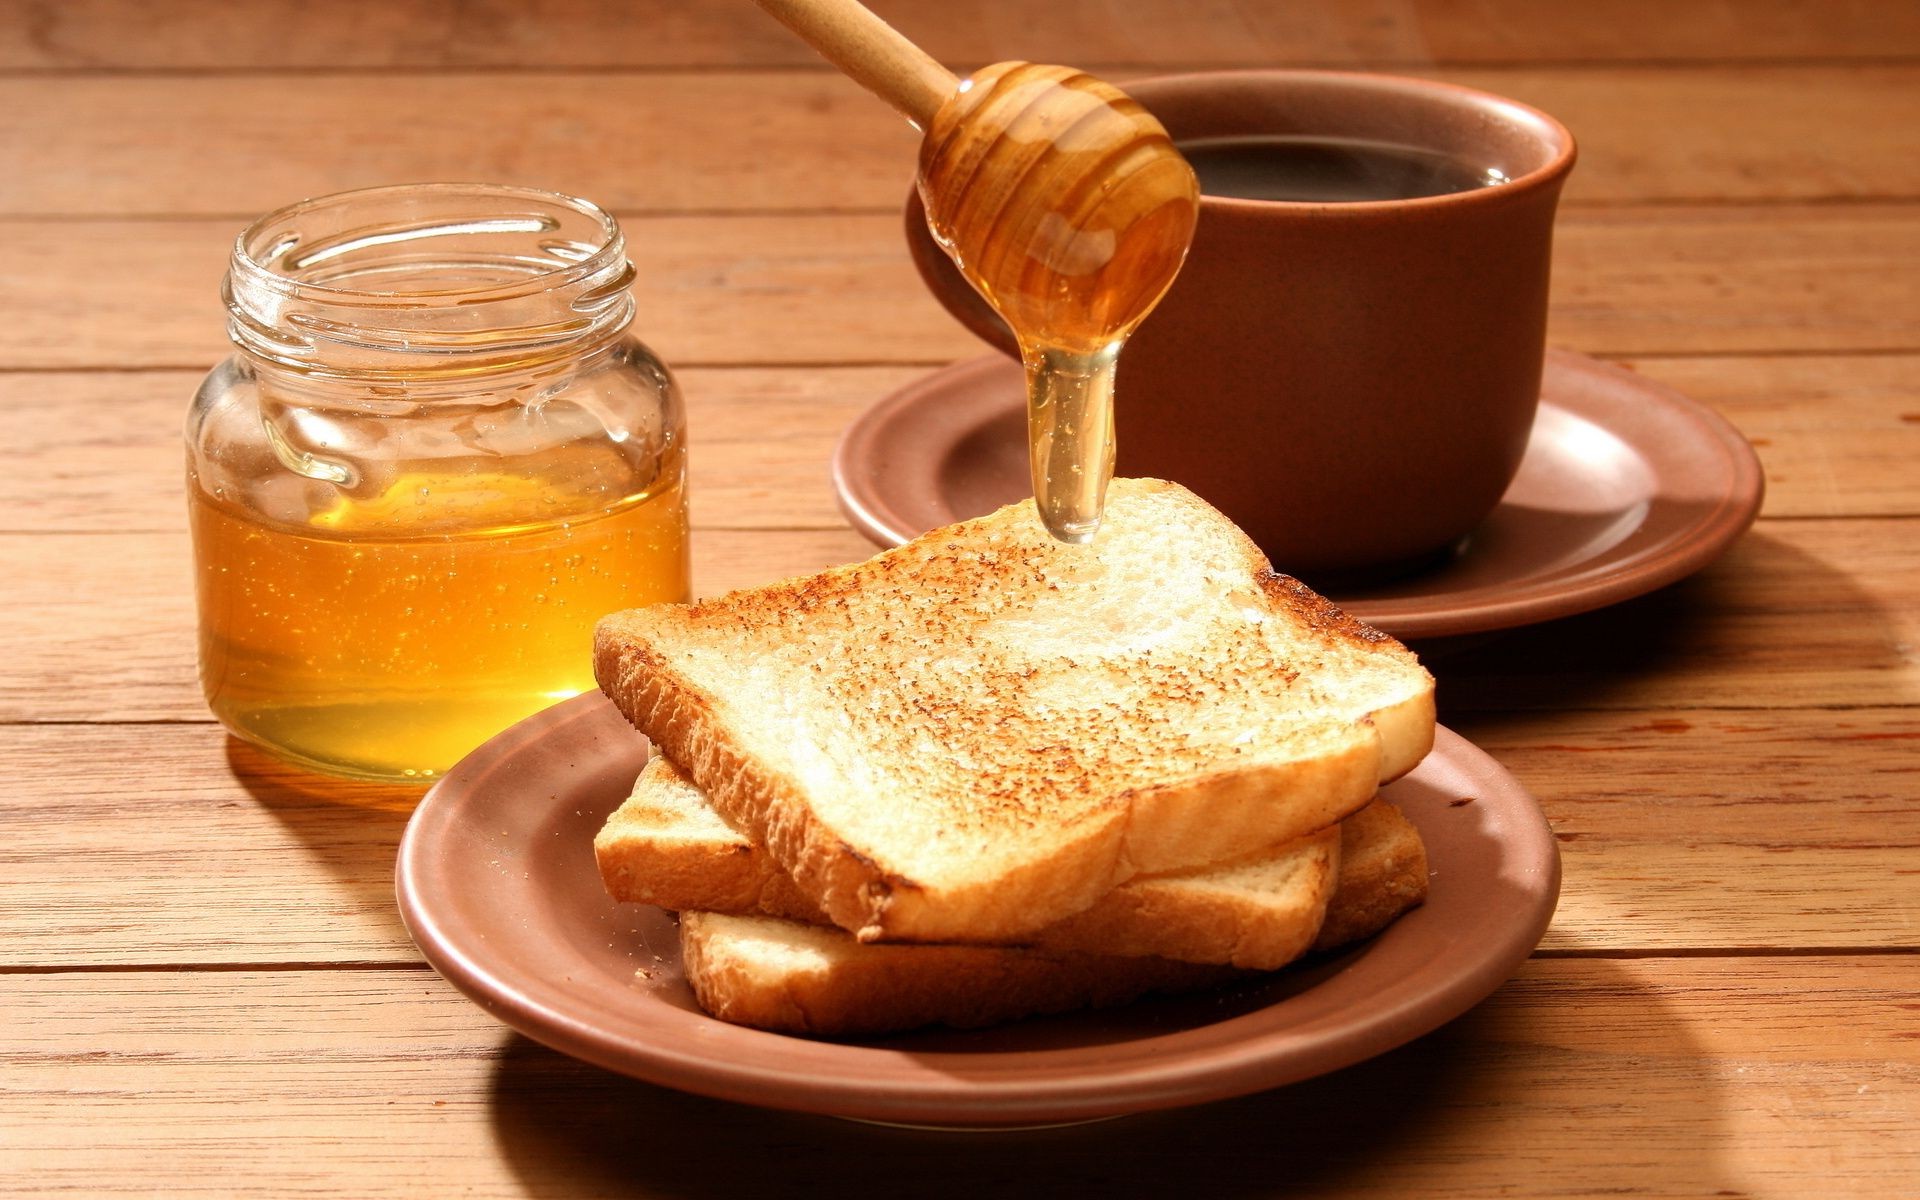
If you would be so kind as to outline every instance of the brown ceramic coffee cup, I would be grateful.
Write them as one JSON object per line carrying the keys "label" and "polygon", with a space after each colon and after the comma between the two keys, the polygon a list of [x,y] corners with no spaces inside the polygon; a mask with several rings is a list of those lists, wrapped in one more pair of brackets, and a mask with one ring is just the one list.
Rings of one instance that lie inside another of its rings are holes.
{"label": "brown ceramic coffee cup", "polygon": [[[1215,194],[1216,178],[1203,168],[1201,215],[1189,259],[1168,294],[1122,354],[1117,390],[1118,472],[1180,480],[1221,508],[1259,542],[1282,571],[1345,583],[1409,570],[1447,553],[1494,508],[1521,461],[1537,406],[1543,359],[1552,228],[1558,195],[1576,156],[1572,135],[1553,118],[1514,101],[1444,83],[1366,74],[1300,71],[1244,71],[1162,77],[1125,84],[1184,147],[1214,147],[1242,176],[1220,182],[1240,192],[1318,194],[1315,200],[1272,200]],[[1397,194],[1448,183],[1316,178],[1310,167],[1322,150],[1300,140],[1354,143],[1369,167],[1379,146],[1411,148],[1401,159],[1464,168],[1464,186],[1430,195]],[[906,222],[916,265],[941,302],[979,335],[1014,354],[1012,335],[930,239],[916,196]],[[1392,198],[1346,199],[1391,188]]]}

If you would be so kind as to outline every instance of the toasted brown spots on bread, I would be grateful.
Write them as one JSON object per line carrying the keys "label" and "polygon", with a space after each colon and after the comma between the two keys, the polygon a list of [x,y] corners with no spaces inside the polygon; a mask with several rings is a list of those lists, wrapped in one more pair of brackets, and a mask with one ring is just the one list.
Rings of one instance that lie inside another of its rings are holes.
{"label": "toasted brown spots on bread", "polygon": [[1295,578],[1269,569],[1257,576],[1259,585],[1279,603],[1289,608],[1306,625],[1328,635],[1342,637],[1367,645],[1398,644],[1390,635],[1357,619]]}

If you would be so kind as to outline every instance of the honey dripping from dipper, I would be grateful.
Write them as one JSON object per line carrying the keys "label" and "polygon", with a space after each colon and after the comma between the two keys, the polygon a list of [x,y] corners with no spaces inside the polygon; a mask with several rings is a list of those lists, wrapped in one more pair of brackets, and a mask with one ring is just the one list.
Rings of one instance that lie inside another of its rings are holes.
{"label": "honey dripping from dipper", "polygon": [[1156,305],[1184,261],[1198,214],[1198,182],[1159,122],[1119,89],[1071,68],[1005,62],[977,71],[938,109],[927,129],[920,156],[919,188],[933,235],[969,281],[1007,322],[1019,343],[1027,377],[1031,474],[1037,510],[1049,533],[1062,542],[1088,544],[1098,529],[1115,456],[1113,390],[1118,360],[1127,338]]}

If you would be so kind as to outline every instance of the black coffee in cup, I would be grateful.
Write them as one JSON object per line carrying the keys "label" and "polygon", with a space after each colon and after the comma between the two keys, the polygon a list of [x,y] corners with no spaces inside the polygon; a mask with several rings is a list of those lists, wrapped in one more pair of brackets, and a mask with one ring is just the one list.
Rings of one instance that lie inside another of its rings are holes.
{"label": "black coffee in cup", "polygon": [[1260,136],[1183,140],[1176,144],[1196,172],[1203,194],[1228,198],[1319,203],[1397,200],[1443,195],[1507,182],[1500,170],[1425,148],[1391,142],[1333,137]]}

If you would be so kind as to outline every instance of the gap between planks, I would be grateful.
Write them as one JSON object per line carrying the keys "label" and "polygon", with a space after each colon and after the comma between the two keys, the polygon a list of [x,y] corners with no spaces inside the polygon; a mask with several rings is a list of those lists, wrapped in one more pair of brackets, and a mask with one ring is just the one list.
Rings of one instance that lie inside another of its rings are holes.
{"label": "gap between planks", "polygon": [[[434,969],[423,960],[343,960],[271,961],[14,964],[0,964],[0,976],[179,973],[183,974],[337,972],[426,972]],[[1685,947],[1588,949],[1561,947],[1535,949],[1530,957],[1537,960],[1652,961],[1665,960],[1725,960],[1759,958],[1869,958],[1920,956],[1920,946],[1818,946],[1756,947]]]}
{"label": "gap between planks", "polygon": [[[146,526],[124,526],[111,529],[61,529],[41,527],[11,528],[0,523],[0,537],[57,537],[70,536],[109,537],[133,534],[174,535],[181,531],[177,524]],[[1754,529],[1774,523],[1792,523],[1822,521],[1902,522],[1920,520],[1920,513],[1836,514],[1810,512],[1804,513],[1759,516],[1754,523]],[[770,535],[791,534],[811,534],[843,528],[835,525],[788,525],[694,524],[689,531],[694,535],[709,533]],[[875,545],[875,554],[885,548]],[[853,533],[851,525],[843,527]]]}
{"label": "gap between planks", "polygon": [[[1920,56],[1896,54],[1877,56],[1830,55],[1753,57],[1543,58],[1406,57],[1402,58],[1326,58],[1279,61],[1137,60],[1079,61],[1074,68],[1096,75],[1167,74],[1261,69],[1378,72],[1452,70],[1579,70],[1612,69],[1653,72],[1710,69],[1904,67],[1920,64]],[[673,77],[727,75],[834,75],[839,69],[823,62],[796,61],[787,63],[585,64],[574,65],[444,64],[310,65],[10,67],[0,68],[0,79],[136,79],[298,77],[428,76],[485,78],[536,75],[594,77]],[[953,58],[944,64],[957,75],[969,74],[988,63]]]}
{"label": "gap between planks", "polygon": [[[1587,357],[1611,363],[1698,359],[1724,360],[1743,359],[1866,358],[1920,356],[1920,342],[1913,345],[1834,349],[1818,347],[1790,347],[1747,349],[1619,349],[1579,351]],[[936,370],[952,365],[957,359],[942,357],[921,359],[819,360],[677,360],[671,365],[674,371],[752,372],[778,370]],[[129,365],[0,365],[0,377],[48,375],[132,375],[207,371],[209,362],[185,363],[144,363]],[[11,218],[0,216],[0,225]]]}
{"label": "gap between planks", "polygon": [[160,962],[81,964],[0,964],[0,976],[31,975],[178,973],[229,973],[238,972],[283,973],[307,971],[399,971],[422,972],[432,968],[423,960],[318,960],[271,962],[236,961],[228,962]]}
{"label": "gap between planks", "polygon": [[[1677,703],[1624,708],[1571,704],[1555,706],[1553,712],[1569,714],[1603,714],[1627,720],[1638,714],[1685,712],[1737,714],[1779,714],[1785,712],[1820,712],[1841,713],[1920,710],[1920,700],[1848,703],[1809,703],[1787,706],[1696,703]],[[0,729],[18,728],[33,729],[73,728],[203,727],[219,725],[211,715],[201,718],[62,718],[0,717]],[[1474,707],[1468,714],[1476,720],[1538,717],[1539,708]]]}
{"label": "gap between planks", "polygon": [[[1631,210],[1649,208],[1718,209],[1832,208],[1889,206],[1920,203],[1920,192],[1891,191],[1854,193],[1845,195],[1769,196],[1674,195],[1670,196],[1573,198],[1560,201],[1558,212]],[[660,218],[748,218],[893,217],[899,212],[897,205],[850,205],[713,207],[709,206],[654,206],[626,207],[612,213],[620,221]],[[108,212],[0,211],[0,223],[31,223],[108,224],[126,222],[228,222],[241,229],[262,215],[257,212]]]}

